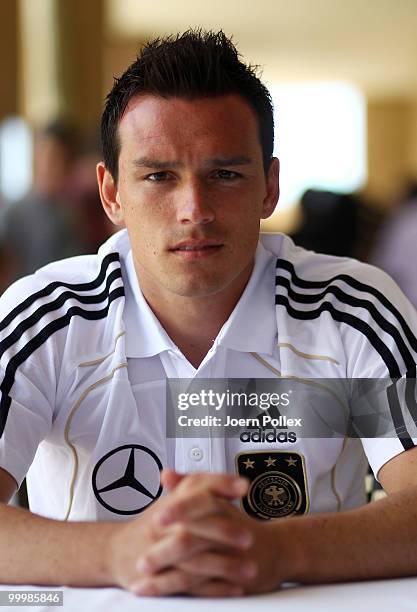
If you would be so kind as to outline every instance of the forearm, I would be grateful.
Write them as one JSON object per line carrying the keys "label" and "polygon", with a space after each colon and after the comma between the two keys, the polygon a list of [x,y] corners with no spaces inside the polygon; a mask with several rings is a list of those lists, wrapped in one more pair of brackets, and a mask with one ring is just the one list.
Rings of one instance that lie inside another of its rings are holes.
{"label": "forearm", "polygon": [[81,523],[50,520],[21,509],[0,504],[0,583],[15,584],[19,583],[84,586],[102,586],[114,583],[112,579],[108,561],[108,544],[117,525],[109,523]]}
{"label": "forearm", "polygon": [[286,580],[304,583],[328,582],[355,579],[363,579],[417,575],[417,488],[397,492],[381,500],[353,510],[336,514],[321,514],[289,519],[279,526],[277,521],[275,532],[278,550],[282,550],[283,540],[289,552],[289,574]]}
{"label": "forearm", "polygon": [[[210,516],[218,505],[218,496],[222,499],[233,499],[244,494],[248,483],[235,476],[220,474],[203,474],[184,476],[162,472],[161,481],[163,485],[175,484],[174,489],[159,499],[136,518],[121,523],[67,522],[46,519],[21,509],[0,505],[0,583],[61,584],[76,586],[100,586],[113,585],[133,589],[144,576],[144,572],[138,563],[152,547],[163,541],[178,543],[184,550],[184,556],[188,558],[193,555],[190,551],[212,551],[211,541],[180,530],[175,525],[161,526],[157,517],[166,510],[170,514],[171,507],[187,502],[194,510],[201,507],[202,516]],[[196,578],[175,567],[174,562],[169,565],[181,587],[179,592],[184,592],[184,579],[187,583],[186,593],[210,580],[204,576]],[[226,543],[228,549],[241,550],[242,529],[233,529]],[[231,585],[226,579],[222,582],[223,590],[215,591],[216,595],[229,593]],[[250,535],[243,531],[243,536]]]}

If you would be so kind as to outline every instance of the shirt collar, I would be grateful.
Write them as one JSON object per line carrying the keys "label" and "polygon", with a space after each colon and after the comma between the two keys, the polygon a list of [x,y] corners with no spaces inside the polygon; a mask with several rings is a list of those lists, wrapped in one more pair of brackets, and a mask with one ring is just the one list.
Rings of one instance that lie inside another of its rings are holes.
{"label": "shirt collar", "polygon": [[254,267],[248,283],[236,306],[218,334],[214,344],[215,349],[217,344],[236,351],[261,353],[271,355],[277,342],[277,325],[275,301],[275,257],[259,242],[256,250]]}
{"label": "shirt collar", "polygon": [[[220,346],[238,351],[272,354],[277,341],[277,329],[275,299],[275,256],[258,243],[253,271],[248,283],[234,310],[221,329],[213,345],[214,350]],[[124,316],[126,331],[126,354],[128,358],[150,357],[166,350],[175,350],[176,346],[166,332],[146,301],[140,288],[134,266],[132,253],[130,250],[125,260],[124,276],[126,296]]]}
{"label": "shirt collar", "polygon": [[166,350],[175,350],[175,345],[162,326],[143,296],[137,277],[134,265],[132,251],[130,250],[125,260],[125,286],[126,298],[124,314],[124,320],[126,328],[126,355],[128,358],[143,357],[149,357],[160,353]]}

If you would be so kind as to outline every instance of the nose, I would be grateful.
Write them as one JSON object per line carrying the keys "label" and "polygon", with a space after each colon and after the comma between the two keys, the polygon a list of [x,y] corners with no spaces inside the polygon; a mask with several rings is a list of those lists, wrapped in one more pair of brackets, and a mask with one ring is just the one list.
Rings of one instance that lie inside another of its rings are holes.
{"label": "nose", "polygon": [[176,205],[177,213],[177,221],[182,224],[206,224],[212,222],[215,217],[214,212],[209,200],[209,195],[200,180],[193,180],[188,182],[177,194],[177,201]]}

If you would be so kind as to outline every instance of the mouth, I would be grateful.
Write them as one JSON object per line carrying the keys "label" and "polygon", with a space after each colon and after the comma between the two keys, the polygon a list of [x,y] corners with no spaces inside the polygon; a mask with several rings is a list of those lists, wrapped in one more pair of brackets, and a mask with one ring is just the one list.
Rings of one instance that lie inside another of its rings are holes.
{"label": "mouth", "polygon": [[170,249],[170,252],[182,258],[187,260],[200,259],[212,256],[217,253],[223,248],[223,244],[215,241],[185,241]]}

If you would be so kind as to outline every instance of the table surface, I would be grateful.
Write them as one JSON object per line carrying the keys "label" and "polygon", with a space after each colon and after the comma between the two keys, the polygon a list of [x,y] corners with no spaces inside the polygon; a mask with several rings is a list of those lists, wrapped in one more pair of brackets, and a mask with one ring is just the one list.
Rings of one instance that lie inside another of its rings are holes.
{"label": "table surface", "polygon": [[[48,587],[54,589],[63,590],[64,603],[63,608],[40,606],[24,606],[23,609],[46,612],[60,609],[66,612],[112,612],[119,610],[126,612],[171,612],[175,610],[199,612],[213,611],[220,612],[251,612],[259,610],[263,612],[404,612],[417,610],[417,578],[404,578],[400,579],[313,586],[289,587],[267,595],[228,599],[211,599],[176,597],[168,598],[140,598],[120,589],[110,588],[87,589],[63,587]],[[0,590],[38,590],[46,587],[0,585]],[[17,607],[7,606],[0,610],[16,611]]]}

